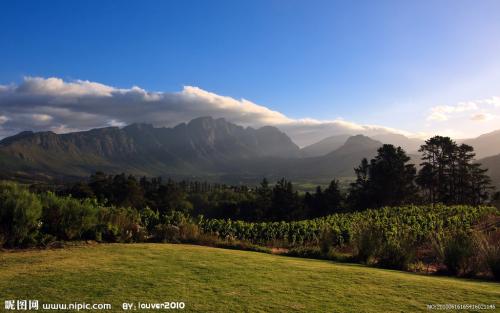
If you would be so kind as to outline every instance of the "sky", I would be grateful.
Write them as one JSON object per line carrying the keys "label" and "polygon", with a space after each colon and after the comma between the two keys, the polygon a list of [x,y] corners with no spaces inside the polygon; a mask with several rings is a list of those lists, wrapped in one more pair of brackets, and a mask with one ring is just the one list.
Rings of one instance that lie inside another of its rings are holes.
{"label": "sky", "polygon": [[277,125],[301,146],[337,133],[368,133],[394,131],[411,136],[425,137],[438,134],[461,138],[472,137],[500,128],[500,1],[434,1],[256,1],[101,1],[18,1],[2,0],[0,4],[0,138],[26,129],[64,132],[113,125],[119,126],[135,122],[149,122],[159,126],[170,126],[204,114],[224,118],[246,126]]}

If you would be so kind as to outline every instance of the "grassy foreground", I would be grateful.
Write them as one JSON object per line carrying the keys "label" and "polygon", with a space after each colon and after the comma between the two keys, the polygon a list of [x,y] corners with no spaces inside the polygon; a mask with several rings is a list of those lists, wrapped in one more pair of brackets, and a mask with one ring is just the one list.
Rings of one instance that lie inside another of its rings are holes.
{"label": "grassy foreground", "polygon": [[5,299],[37,299],[42,303],[69,303],[77,301],[91,303],[113,303],[113,311],[121,311],[122,302],[148,302],[185,301],[187,312],[295,312],[427,312],[426,304],[467,303],[495,304],[498,310],[500,306],[500,284],[442,277],[431,277],[407,273],[325,261],[293,258],[252,252],[220,249],[200,246],[161,244],[106,244],[57,250],[9,252],[0,252],[0,281],[1,309]]}

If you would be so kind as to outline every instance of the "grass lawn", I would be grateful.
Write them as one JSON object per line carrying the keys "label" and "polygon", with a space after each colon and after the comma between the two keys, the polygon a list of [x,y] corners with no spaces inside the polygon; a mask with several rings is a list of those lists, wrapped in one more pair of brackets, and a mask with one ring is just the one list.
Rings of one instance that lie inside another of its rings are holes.
{"label": "grass lawn", "polygon": [[113,311],[121,311],[122,302],[149,302],[182,301],[186,303],[185,312],[407,312],[419,312],[428,311],[425,304],[468,303],[496,304],[497,310],[500,306],[500,284],[442,277],[434,277],[366,267],[360,265],[342,264],[327,261],[303,259],[259,253],[186,245],[156,244],[105,244],[56,250],[0,252],[0,309],[4,307],[3,301],[7,299],[37,299],[42,303],[69,303],[77,301],[91,303],[113,303]]}

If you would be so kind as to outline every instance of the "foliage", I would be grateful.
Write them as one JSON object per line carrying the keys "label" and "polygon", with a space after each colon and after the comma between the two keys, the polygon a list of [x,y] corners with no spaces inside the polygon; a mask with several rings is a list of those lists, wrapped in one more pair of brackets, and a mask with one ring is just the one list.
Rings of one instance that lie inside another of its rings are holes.
{"label": "foliage", "polygon": [[356,256],[357,260],[363,263],[368,264],[375,261],[374,260],[379,253],[382,248],[383,242],[383,237],[382,228],[374,226],[370,224],[362,224],[359,228],[357,232],[354,240],[356,249]]}
{"label": "foliage", "polygon": [[0,182],[0,246],[5,245],[9,247],[21,246],[33,243],[38,232],[39,220],[41,214],[42,208],[41,204],[37,196],[31,193],[24,187],[17,184],[6,182]]}
{"label": "foliage", "polygon": [[414,183],[416,170],[414,165],[408,163],[410,159],[402,148],[386,144],[377,150],[378,152],[377,156],[370,161],[363,159],[359,167],[355,169],[357,178],[355,182],[351,184],[349,195],[349,203],[353,209],[362,209],[370,207],[374,208],[386,206],[396,206],[413,202],[416,192],[416,187]]}
{"label": "foliage", "polygon": [[491,180],[486,174],[487,170],[482,168],[480,163],[474,162],[475,154],[472,147],[464,144],[458,145],[448,137],[436,136],[426,141],[419,150],[422,154],[422,162],[416,181],[426,196],[428,203],[465,204],[478,205],[486,201],[490,198],[491,188]]}
{"label": "foliage", "polygon": [[199,225],[204,232],[215,234],[221,238],[231,237],[262,244],[278,240],[285,240],[290,246],[308,243],[318,244],[322,233],[326,229],[331,232],[331,239],[335,246],[340,246],[350,243],[359,230],[359,225],[365,223],[378,226],[387,236],[395,236],[399,229],[408,229],[418,243],[429,240],[431,236],[437,232],[451,231],[455,229],[468,229],[483,216],[489,213],[498,214],[498,209],[485,206],[474,207],[468,206],[449,206],[438,205],[434,206],[415,206],[387,207],[360,212],[335,214],[320,218],[299,221],[263,222],[258,223],[217,219],[200,218]]}
{"label": "foliage", "polygon": [[42,223],[42,231],[64,240],[89,239],[93,239],[91,234],[93,228],[97,222],[97,214],[100,207],[95,200],[90,199],[80,200],[70,197],[60,197],[51,192],[42,195],[41,198],[43,204]]}
{"label": "foliage", "polygon": [[[348,213],[337,213],[317,218],[293,221],[248,222],[239,220],[207,218],[201,215],[194,218],[185,212],[172,210],[163,213],[146,207],[139,210],[131,207],[120,207],[102,204],[95,199],[76,199],[70,196],[58,196],[51,192],[36,195],[20,185],[9,183],[0,183],[0,233],[6,247],[20,247],[29,243],[37,243],[46,247],[55,241],[92,239],[101,242],[142,242],[146,241],[198,243],[220,247],[268,251],[271,247],[288,249],[288,255],[350,261],[354,257],[361,262],[390,268],[407,269],[412,262],[423,260],[416,257],[417,249],[431,240],[434,244],[434,255],[437,262],[445,265],[450,273],[458,275],[472,275],[488,272],[498,276],[498,237],[493,236],[500,215],[497,208],[484,206],[446,206],[442,205],[386,207]],[[275,203],[285,203],[298,197],[287,181],[282,180],[280,186],[271,189],[262,184],[260,193],[271,199],[269,209],[273,208],[273,193],[275,188],[282,189],[275,195],[283,198]],[[221,190],[220,196],[228,192]]]}
{"label": "foliage", "polygon": [[387,238],[379,252],[378,257],[377,265],[383,267],[403,270],[407,270],[416,256],[417,243],[414,237],[414,233],[408,229],[399,229],[397,233],[394,233],[391,237]]}
{"label": "foliage", "polygon": [[484,264],[484,259],[480,252],[479,243],[480,245],[479,236],[481,234],[472,230],[457,230],[452,232],[444,233],[434,238],[434,248],[437,259],[445,265],[448,272],[453,275],[464,276],[472,276],[481,271]]}
{"label": "foliage", "polygon": [[96,226],[96,232],[98,239],[108,242],[137,242],[144,241],[147,235],[141,225],[141,216],[134,208],[112,207],[102,207],[98,213],[98,222]]}
{"label": "foliage", "polygon": [[487,267],[491,273],[494,278],[498,281],[500,281],[500,229],[494,229],[494,230],[484,233],[480,236],[479,241],[479,247],[481,255]]}

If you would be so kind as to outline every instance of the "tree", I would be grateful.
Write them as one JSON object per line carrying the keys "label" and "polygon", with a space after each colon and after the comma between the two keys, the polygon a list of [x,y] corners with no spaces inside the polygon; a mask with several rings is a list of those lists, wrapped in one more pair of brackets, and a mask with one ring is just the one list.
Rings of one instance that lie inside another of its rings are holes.
{"label": "tree", "polygon": [[336,180],[332,180],[327,188],[324,191],[319,185],[316,189],[314,194],[306,193],[304,197],[304,203],[308,210],[308,218],[312,218],[324,216],[339,212],[340,207],[343,197],[340,191],[338,183]]}
{"label": "tree", "polygon": [[332,180],[329,185],[324,191],[323,196],[324,194],[325,202],[326,206],[325,207],[323,212],[322,210],[322,215],[327,215],[335,213],[339,211],[344,198],[340,190],[339,183],[337,180]]}
{"label": "tree", "polygon": [[453,156],[456,145],[449,137],[436,136],[426,141],[418,151],[422,153],[421,171],[418,176],[417,181],[422,188],[426,189],[427,195],[428,193],[429,202],[433,203],[442,202],[446,202],[450,197],[450,181],[448,178],[448,171],[453,163]]}
{"label": "tree", "polygon": [[289,220],[295,217],[301,217],[296,215],[300,209],[301,205],[299,199],[298,193],[294,192],[292,183],[284,178],[281,178],[272,189],[271,207],[270,218],[273,220]]}
{"label": "tree", "polygon": [[267,179],[263,178],[262,182],[260,184],[256,189],[255,212],[254,220],[258,220],[268,215],[272,205],[272,190],[270,187]]}
{"label": "tree", "polygon": [[407,163],[411,160],[402,148],[386,144],[377,150],[377,156],[368,162],[367,159],[363,159],[359,167],[355,169],[357,177],[356,181],[351,184],[348,198],[351,208],[358,210],[370,207],[395,206],[408,203],[415,201],[416,189],[414,182],[416,173],[415,165]]}
{"label": "tree", "polygon": [[354,169],[356,176],[355,182],[351,183],[349,188],[348,197],[347,201],[351,210],[360,210],[369,207],[370,205],[369,173],[369,164],[367,159],[363,158],[359,166]]}
{"label": "tree", "polygon": [[473,163],[470,168],[470,187],[468,203],[474,205],[479,205],[485,203],[490,197],[490,192],[494,189],[491,185],[491,181],[490,176],[486,175],[487,169],[483,169],[479,163]]}
{"label": "tree", "polygon": [[421,167],[416,180],[429,203],[460,204],[472,204],[474,205],[484,203],[489,197],[491,189],[490,180],[486,173],[487,170],[481,168],[480,164],[474,162],[475,154],[472,147],[464,144],[458,145],[448,137],[436,136],[426,141],[421,147],[419,151],[422,152],[422,160]]}

